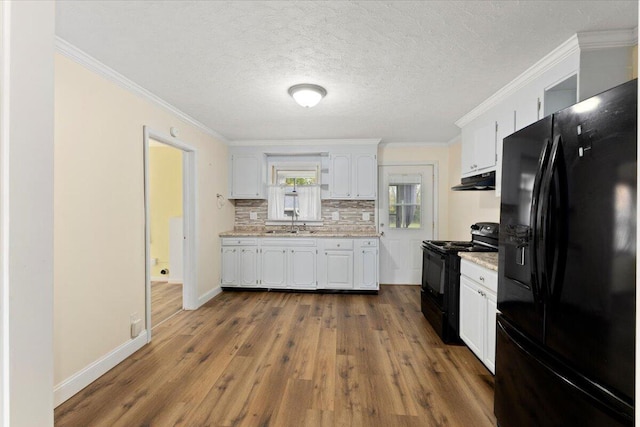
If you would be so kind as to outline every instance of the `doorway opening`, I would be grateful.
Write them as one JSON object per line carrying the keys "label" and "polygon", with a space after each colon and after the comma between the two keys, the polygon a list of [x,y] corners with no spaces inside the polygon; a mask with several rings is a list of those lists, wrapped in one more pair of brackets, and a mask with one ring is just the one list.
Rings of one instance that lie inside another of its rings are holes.
{"label": "doorway opening", "polygon": [[195,237],[195,150],[187,144],[176,139],[144,127],[145,190],[146,250],[146,282],[145,286],[147,341],[151,340],[152,329],[182,310],[195,308],[196,283],[194,273]]}

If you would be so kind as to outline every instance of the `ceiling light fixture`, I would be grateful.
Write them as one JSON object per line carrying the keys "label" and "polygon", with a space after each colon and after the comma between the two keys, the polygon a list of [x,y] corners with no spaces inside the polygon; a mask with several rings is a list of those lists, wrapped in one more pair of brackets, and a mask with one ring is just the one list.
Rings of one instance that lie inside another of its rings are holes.
{"label": "ceiling light fixture", "polygon": [[288,92],[299,105],[309,108],[317,105],[324,96],[326,96],[327,92],[323,87],[313,84],[298,84],[289,88]]}

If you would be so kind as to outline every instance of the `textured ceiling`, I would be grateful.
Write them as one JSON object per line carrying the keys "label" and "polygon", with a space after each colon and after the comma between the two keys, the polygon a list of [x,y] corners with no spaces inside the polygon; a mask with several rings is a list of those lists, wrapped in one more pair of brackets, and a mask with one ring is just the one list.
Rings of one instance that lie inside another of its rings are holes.
{"label": "textured ceiling", "polygon": [[[460,132],[454,122],[578,31],[637,28],[638,1],[266,1],[125,1],[57,1],[57,35],[231,140],[270,139],[380,138],[385,142],[446,142]],[[328,96],[312,110],[300,107],[286,94],[289,86],[300,83],[315,83],[327,88]]]}

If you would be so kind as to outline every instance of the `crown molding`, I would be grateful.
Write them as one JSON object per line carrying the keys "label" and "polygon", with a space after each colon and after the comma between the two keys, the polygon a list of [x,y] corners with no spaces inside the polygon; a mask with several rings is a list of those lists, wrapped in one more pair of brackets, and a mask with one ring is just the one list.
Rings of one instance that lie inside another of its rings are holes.
{"label": "crown molding", "polygon": [[455,123],[458,127],[462,128],[485,112],[498,105],[512,95],[571,55],[578,51],[579,48],[577,35],[574,35],[540,60],[530,67],[509,83],[457,121]]}
{"label": "crown molding", "polygon": [[510,96],[576,52],[598,49],[633,46],[638,42],[637,27],[632,29],[585,32],[575,34],[498,91],[454,123],[461,128],[465,126],[485,112],[498,105]]}
{"label": "crown molding", "polygon": [[210,136],[228,145],[229,141],[221,135],[164,100],[86,53],[60,37],[56,36],[55,46],[57,51],[61,54],[90,70],[118,85],[128,91],[143,98],[175,115],[180,119],[193,126]]}
{"label": "crown molding", "polygon": [[267,146],[271,147],[276,146],[319,146],[342,145],[378,145],[382,138],[371,138],[369,139],[307,139],[285,140],[235,140],[230,142],[230,146]]}
{"label": "crown molding", "polygon": [[632,46],[638,44],[638,37],[637,35],[638,27],[632,29],[614,30],[590,32],[585,32],[577,33],[577,37],[579,42],[580,50],[589,50]]}

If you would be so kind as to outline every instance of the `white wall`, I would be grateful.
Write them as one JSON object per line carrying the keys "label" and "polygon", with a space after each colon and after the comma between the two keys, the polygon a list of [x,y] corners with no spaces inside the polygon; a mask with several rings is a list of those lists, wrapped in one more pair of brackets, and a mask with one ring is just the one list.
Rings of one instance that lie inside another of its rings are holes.
{"label": "white wall", "polygon": [[145,226],[143,173],[143,126],[168,134],[171,126],[180,128],[180,139],[196,149],[197,229],[196,266],[197,296],[206,298],[220,286],[220,240],[217,233],[233,228],[233,205],[229,202],[220,208],[216,203],[216,193],[226,194],[228,166],[226,145],[169,111],[125,89],[66,57],[59,54],[55,58],[55,178],[54,351],[56,396],[65,395],[64,389],[83,382],[73,379],[88,374],[90,365],[104,360],[113,350],[130,342],[130,315],[136,313],[144,319],[145,307]]}
{"label": "white wall", "polygon": [[53,263],[53,107],[54,100],[53,65],[55,14],[53,2],[6,2],[0,2],[2,25],[0,108],[0,256],[1,354],[1,383],[0,426],[53,426],[53,374],[52,339]]}

